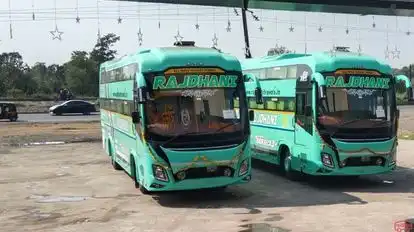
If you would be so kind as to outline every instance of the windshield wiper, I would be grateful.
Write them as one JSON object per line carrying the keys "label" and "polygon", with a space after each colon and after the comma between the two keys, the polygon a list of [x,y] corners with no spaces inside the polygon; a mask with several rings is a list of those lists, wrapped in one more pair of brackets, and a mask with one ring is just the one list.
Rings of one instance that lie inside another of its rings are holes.
{"label": "windshield wiper", "polygon": [[164,142],[161,146],[164,146],[170,143],[180,137],[190,135],[205,135],[216,134],[216,133],[221,131],[228,127],[235,125],[240,124],[240,122],[233,122],[235,123],[228,124],[220,128],[213,132],[202,133],[196,132],[189,132],[177,135],[168,140]]}
{"label": "windshield wiper", "polygon": [[239,120],[238,122],[234,122],[230,124],[228,124],[218,129],[214,132],[212,133],[208,133],[210,134],[214,134],[223,130],[226,128],[231,127],[229,126],[233,126],[239,124],[240,124]]}
{"label": "windshield wiper", "polygon": [[188,133],[183,133],[175,136],[169,139],[160,145],[163,146],[164,146],[170,143],[180,137],[194,134],[200,134],[197,132],[186,132]]}
{"label": "windshield wiper", "polygon": [[383,125],[389,123],[387,124],[391,124],[391,122],[386,120],[383,120],[379,121],[375,121],[375,124],[371,127],[373,128],[382,127]]}
{"label": "windshield wiper", "polygon": [[339,129],[345,125],[347,125],[355,122],[360,120],[362,119],[351,119],[353,120],[349,120],[344,122],[340,124],[330,133],[330,137],[334,136],[333,135],[339,131]]}

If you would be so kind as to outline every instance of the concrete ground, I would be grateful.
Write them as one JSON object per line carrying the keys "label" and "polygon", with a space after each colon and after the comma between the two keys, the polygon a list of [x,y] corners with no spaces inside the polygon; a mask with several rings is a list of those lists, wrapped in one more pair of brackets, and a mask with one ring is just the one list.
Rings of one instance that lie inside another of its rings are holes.
{"label": "concrete ground", "polygon": [[253,180],[247,184],[229,187],[225,192],[205,191],[163,193],[143,196],[134,186],[132,181],[124,172],[113,170],[106,155],[102,151],[101,143],[89,143],[19,148],[3,147],[0,151],[0,231],[5,232],[41,231],[46,232],[93,232],[178,231],[201,232],[206,231],[285,232],[289,231],[300,232],[308,231],[317,232],[333,231],[340,232],[389,232],[394,231],[394,222],[414,217],[414,158],[410,151],[414,145],[414,141],[400,140],[399,153],[399,168],[391,174],[367,177],[354,181],[339,179],[312,179],[301,183],[288,181],[274,172],[274,168],[260,164],[253,171]]}

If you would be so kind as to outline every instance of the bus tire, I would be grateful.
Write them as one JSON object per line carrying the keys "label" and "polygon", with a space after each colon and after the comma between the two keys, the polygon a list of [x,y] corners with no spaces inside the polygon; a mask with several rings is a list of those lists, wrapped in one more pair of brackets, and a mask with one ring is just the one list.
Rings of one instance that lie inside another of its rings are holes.
{"label": "bus tire", "polygon": [[289,179],[295,181],[301,180],[303,176],[303,174],[302,173],[292,169],[291,163],[292,161],[292,157],[290,152],[288,148],[284,148],[282,153],[281,158],[280,156],[282,163],[281,161],[281,165],[282,173]]}
{"label": "bus tire", "polygon": [[138,188],[142,194],[146,195],[151,193],[144,187],[145,186],[139,184],[136,166],[134,158],[131,155],[131,177],[133,178],[134,182],[135,188]]}
{"label": "bus tire", "polygon": [[122,168],[116,161],[113,153],[111,144],[108,141],[108,151],[111,159],[111,163],[113,168],[118,171],[121,170],[122,170]]}

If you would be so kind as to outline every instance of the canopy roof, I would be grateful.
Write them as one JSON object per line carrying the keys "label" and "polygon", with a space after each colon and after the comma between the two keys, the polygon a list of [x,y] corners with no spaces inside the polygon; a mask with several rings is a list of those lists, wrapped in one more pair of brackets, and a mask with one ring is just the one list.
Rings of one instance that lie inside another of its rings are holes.
{"label": "canopy roof", "polygon": [[196,5],[242,8],[278,10],[295,11],[321,12],[332,13],[342,13],[368,15],[387,15],[410,16],[414,16],[414,0],[379,0],[375,1],[371,0],[116,0],[120,1],[143,2],[154,3],[179,4]]}

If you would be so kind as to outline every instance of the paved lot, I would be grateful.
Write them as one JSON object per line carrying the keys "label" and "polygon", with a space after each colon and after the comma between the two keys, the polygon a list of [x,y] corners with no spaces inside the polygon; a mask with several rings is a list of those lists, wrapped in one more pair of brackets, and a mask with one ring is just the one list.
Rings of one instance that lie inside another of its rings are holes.
{"label": "paved lot", "polygon": [[269,167],[262,165],[254,170],[253,180],[248,184],[230,187],[223,193],[211,191],[166,193],[143,196],[133,186],[133,182],[124,172],[113,170],[99,143],[87,144],[74,144],[0,150],[0,232],[41,231],[107,232],[164,231],[239,231],[264,232],[309,231],[364,232],[368,231],[383,232],[393,231],[393,222],[414,216],[414,159],[409,149],[414,146],[414,141],[400,141],[399,158],[400,167],[393,174],[369,177],[353,182],[335,179],[315,180],[299,183],[289,181],[279,176]]}
{"label": "paved lot", "polygon": [[93,113],[90,115],[72,114],[68,115],[56,116],[52,116],[48,114],[20,114],[19,117],[19,121],[24,122],[72,122],[87,121],[91,121],[100,120],[100,118],[99,113]]}

